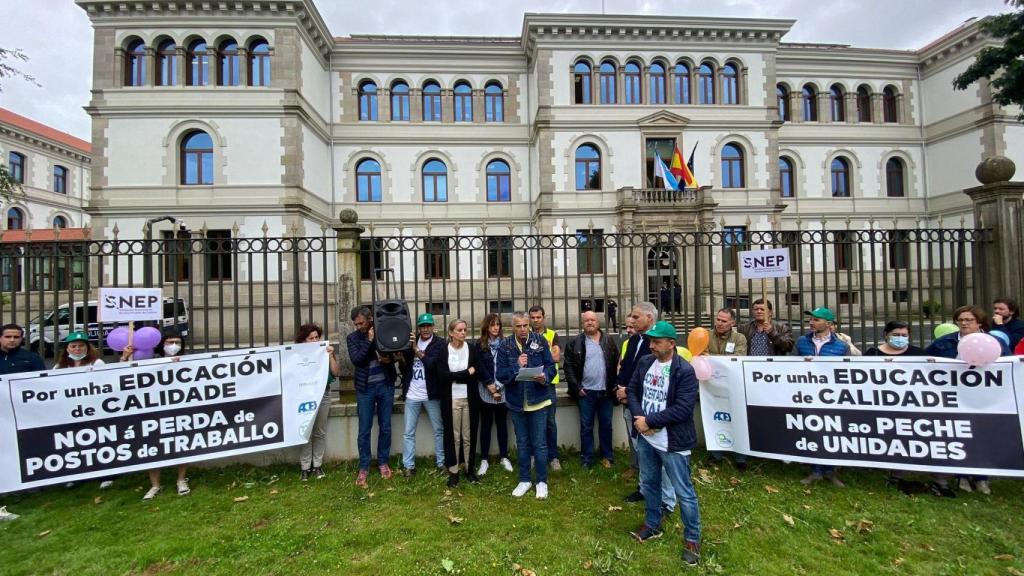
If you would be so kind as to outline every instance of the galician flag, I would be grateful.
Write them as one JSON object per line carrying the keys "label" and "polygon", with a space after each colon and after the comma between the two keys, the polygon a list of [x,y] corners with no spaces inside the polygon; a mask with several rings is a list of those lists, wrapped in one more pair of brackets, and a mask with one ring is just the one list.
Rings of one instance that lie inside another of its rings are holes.
{"label": "galician flag", "polygon": [[656,155],[655,170],[655,177],[662,179],[664,189],[669,190],[679,190],[679,182],[672,172],[670,172],[661,158],[660,155]]}
{"label": "galician flag", "polygon": [[691,170],[683,160],[681,152],[677,144],[674,148],[670,167],[670,171],[680,185],[679,188],[691,188],[693,189],[700,188]]}

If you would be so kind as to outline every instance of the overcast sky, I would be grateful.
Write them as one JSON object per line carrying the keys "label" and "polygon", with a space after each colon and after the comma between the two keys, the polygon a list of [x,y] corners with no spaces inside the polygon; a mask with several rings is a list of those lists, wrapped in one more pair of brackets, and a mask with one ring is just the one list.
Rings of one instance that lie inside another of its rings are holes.
{"label": "overcast sky", "polygon": [[[717,0],[603,0],[607,14],[634,14],[792,18],[798,20],[784,42],[823,42],[898,49],[917,49],[952,29],[969,18],[1008,11],[1002,0]],[[15,79],[4,79],[0,96],[1,106],[87,140],[90,136],[90,118],[82,109],[90,100],[92,28],[85,12],[69,0],[0,0],[0,48],[22,48],[31,60],[18,66],[21,70],[34,76],[41,87]],[[317,5],[333,36],[367,33],[390,34],[518,36],[521,30],[523,12],[601,13],[602,0],[440,0],[317,0]]]}

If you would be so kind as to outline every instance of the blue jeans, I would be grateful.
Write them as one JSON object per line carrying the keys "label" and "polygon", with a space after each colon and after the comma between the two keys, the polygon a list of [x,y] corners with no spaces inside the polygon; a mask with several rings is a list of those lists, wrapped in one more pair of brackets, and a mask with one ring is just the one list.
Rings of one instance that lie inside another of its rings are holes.
{"label": "blue jeans", "polygon": [[516,436],[517,455],[519,478],[519,482],[531,482],[531,456],[536,470],[536,481],[546,483],[548,467],[546,432],[549,407],[542,409],[530,412],[510,410]]}
{"label": "blue jeans", "polygon": [[434,433],[436,466],[440,468],[444,466],[444,451],[443,424],[440,400],[429,400],[423,401],[405,400],[405,416],[404,420],[405,426],[404,439],[403,466],[407,469],[415,468],[416,442],[416,433],[421,407],[426,409]]}
{"label": "blue jeans", "polygon": [[359,455],[359,470],[368,470],[371,460],[371,435],[374,415],[378,418],[378,436],[377,455],[378,465],[385,465],[389,461],[391,445],[391,420],[394,398],[394,386],[382,383],[374,385],[370,385],[365,391],[356,391],[358,422],[358,430],[357,443]]}
{"label": "blue jeans", "polygon": [[598,434],[600,445],[601,457],[609,460],[613,460],[612,443],[612,418],[613,400],[607,396],[604,390],[587,390],[585,395],[579,396],[579,404],[581,439],[581,459],[583,464],[587,466],[592,464],[594,445],[594,429],[595,415],[598,422]]}
{"label": "blue jeans", "polygon": [[681,516],[684,526],[684,539],[688,542],[700,542],[701,523],[697,496],[690,478],[689,456],[674,452],[660,452],[643,438],[638,438],[636,442],[642,475],[641,490],[645,497],[645,522],[649,527],[656,528],[660,526],[662,519],[661,505],[656,496],[663,492],[663,477],[659,472],[662,468],[667,475],[675,495],[679,499]]}
{"label": "blue jeans", "polygon": [[545,410],[548,412],[546,426],[547,462],[558,458],[557,426],[555,413],[557,404],[557,390],[555,386],[549,386],[551,405]]}
{"label": "blue jeans", "polygon": [[835,470],[835,466],[829,465],[811,464],[811,473],[823,476],[833,474]]}

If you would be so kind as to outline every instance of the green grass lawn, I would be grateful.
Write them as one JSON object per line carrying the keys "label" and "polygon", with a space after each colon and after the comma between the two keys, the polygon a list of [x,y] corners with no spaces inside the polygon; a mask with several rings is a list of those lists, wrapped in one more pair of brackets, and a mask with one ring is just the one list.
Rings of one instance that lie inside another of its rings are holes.
{"label": "green grass lawn", "polygon": [[552,476],[550,500],[512,499],[515,477],[494,465],[479,485],[464,484],[447,492],[443,476],[422,473],[431,466],[423,461],[420,476],[383,481],[374,473],[368,492],[354,487],[355,463],[329,465],[327,479],[300,483],[296,467],[233,467],[192,471],[192,495],[178,498],[171,489],[147,504],[140,500],[148,481],[142,473],[116,479],[112,489],[100,491],[96,481],[0,499],[20,519],[0,524],[0,574],[407,574],[411,575],[480,574],[681,574],[950,574],[1024,575],[1024,483],[996,479],[991,498],[972,493],[952,499],[904,495],[885,485],[882,471],[844,469],[845,490],[822,485],[807,490],[798,482],[806,467],[758,460],[742,475],[730,465],[710,466],[699,453],[694,472],[703,518],[703,558],[700,567],[687,569],[680,564],[681,525],[676,515],[662,539],[640,545],[627,534],[642,522],[642,506],[621,501],[633,486],[618,477],[622,467],[584,471],[575,459]]}

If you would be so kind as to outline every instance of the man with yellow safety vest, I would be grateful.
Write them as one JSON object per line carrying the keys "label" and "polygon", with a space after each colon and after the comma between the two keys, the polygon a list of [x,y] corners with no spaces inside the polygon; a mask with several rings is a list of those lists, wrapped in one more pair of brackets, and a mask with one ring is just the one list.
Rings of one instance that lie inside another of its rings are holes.
{"label": "man with yellow safety vest", "polygon": [[[549,463],[549,468],[553,471],[560,471],[561,467],[558,452],[556,415],[557,397],[557,386],[561,380],[557,372],[549,385],[551,404],[547,414],[547,452]],[[528,311],[530,323],[533,332],[543,337],[547,342],[557,370],[561,362],[561,347],[557,333],[546,326],[546,313],[543,307],[539,305],[534,305]]]}

